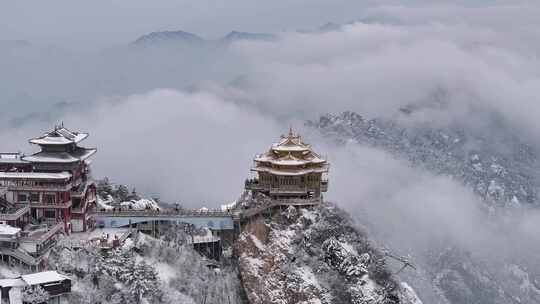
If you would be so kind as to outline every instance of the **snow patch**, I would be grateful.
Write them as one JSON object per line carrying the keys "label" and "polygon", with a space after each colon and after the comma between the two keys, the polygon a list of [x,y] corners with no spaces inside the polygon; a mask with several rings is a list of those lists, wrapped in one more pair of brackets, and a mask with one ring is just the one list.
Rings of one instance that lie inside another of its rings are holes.
{"label": "snow patch", "polygon": [[156,210],[160,209],[158,204],[155,200],[151,199],[146,199],[142,198],[143,199],[122,202],[119,204],[123,207],[127,209],[138,210],[148,210],[148,209],[152,210]]}

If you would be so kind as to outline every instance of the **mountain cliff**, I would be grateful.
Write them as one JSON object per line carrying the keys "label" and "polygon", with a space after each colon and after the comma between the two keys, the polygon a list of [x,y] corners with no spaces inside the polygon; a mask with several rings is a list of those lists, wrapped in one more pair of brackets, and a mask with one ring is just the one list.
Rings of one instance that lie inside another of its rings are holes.
{"label": "mountain cliff", "polygon": [[356,228],[347,214],[331,203],[307,209],[298,209],[291,206],[265,220],[260,218],[247,224],[236,245],[239,261],[239,269],[245,291],[251,304],[278,303],[314,303],[395,304],[399,303],[414,304],[421,303],[411,288],[405,283],[399,283],[386,267],[385,256],[371,245],[366,235]]}

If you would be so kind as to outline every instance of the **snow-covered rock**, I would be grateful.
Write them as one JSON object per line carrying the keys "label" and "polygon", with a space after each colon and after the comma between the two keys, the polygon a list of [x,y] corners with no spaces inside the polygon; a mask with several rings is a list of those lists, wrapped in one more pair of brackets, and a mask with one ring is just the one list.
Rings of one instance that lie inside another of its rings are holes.
{"label": "snow-covered rock", "polygon": [[106,198],[102,198],[102,197],[98,195],[97,198],[97,208],[99,209],[110,210],[114,208],[112,205],[114,202],[114,200],[112,196],[108,194]]}
{"label": "snow-covered rock", "polygon": [[122,202],[121,201],[120,206],[126,209],[139,210],[155,210],[159,209],[159,205],[158,204],[155,200],[151,199],[148,199],[142,198],[138,200],[133,200]]}
{"label": "snow-covered rock", "polygon": [[356,229],[346,214],[332,205],[327,204],[312,210],[289,208],[275,215],[271,220],[266,222],[261,220],[252,222],[245,227],[236,246],[239,257],[240,274],[250,304],[273,303],[319,303],[384,304],[401,303],[399,298],[416,299],[405,303],[421,304],[411,289],[401,288],[385,267],[384,257],[379,251],[372,247],[364,234]]}
{"label": "snow-covered rock", "polygon": [[540,205],[538,190],[540,186],[540,169],[538,159],[539,151],[535,150],[535,144],[522,141],[516,133],[501,127],[496,119],[489,127],[476,129],[460,125],[451,124],[446,126],[438,126],[434,124],[416,124],[407,120],[411,114],[406,110],[408,114],[399,116],[395,119],[367,119],[354,112],[347,112],[337,115],[328,114],[320,117],[319,121],[306,123],[307,125],[319,129],[323,135],[343,143],[357,143],[383,149],[400,158],[406,159],[414,165],[428,170],[436,174],[451,176],[465,185],[492,205],[499,206],[514,206],[517,201],[519,204]]}

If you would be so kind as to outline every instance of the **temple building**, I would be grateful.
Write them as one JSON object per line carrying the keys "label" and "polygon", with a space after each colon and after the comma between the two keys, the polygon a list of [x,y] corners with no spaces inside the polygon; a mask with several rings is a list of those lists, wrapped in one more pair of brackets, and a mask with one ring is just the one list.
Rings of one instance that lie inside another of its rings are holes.
{"label": "temple building", "polygon": [[0,218],[5,217],[8,223],[22,228],[27,223],[23,220],[27,214],[22,214],[20,218],[14,218],[28,206],[30,215],[30,221],[36,224],[46,223],[51,224],[63,223],[65,232],[84,231],[93,223],[88,212],[89,206],[96,201],[96,187],[90,175],[89,158],[96,153],[96,149],[82,148],[78,144],[87,138],[89,134],[70,131],[62,125],[56,127],[51,131],[35,138],[30,139],[29,142],[39,146],[41,151],[31,155],[26,156],[15,153],[0,153],[0,196],[7,205],[4,209],[15,214],[0,214]]}
{"label": "temple building", "polygon": [[322,201],[322,193],[327,191],[328,187],[328,182],[327,175],[329,168],[329,164],[326,159],[313,151],[310,145],[304,143],[299,135],[293,133],[291,128],[288,134],[282,136],[279,142],[273,144],[267,152],[257,155],[254,159],[254,165],[251,170],[255,175],[255,177],[246,181],[245,186],[246,190],[250,190],[256,193],[262,193],[276,200],[294,200],[315,203]]}

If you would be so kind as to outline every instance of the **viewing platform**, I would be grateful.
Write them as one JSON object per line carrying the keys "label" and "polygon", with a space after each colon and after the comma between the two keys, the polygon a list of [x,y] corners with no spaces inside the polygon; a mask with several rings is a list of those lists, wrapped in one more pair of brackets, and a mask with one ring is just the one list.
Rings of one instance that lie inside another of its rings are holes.
{"label": "viewing platform", "polygon": [[269,210],[276,209],[284,206],[285,207],[289,206],[302,207],[318,205],[322,203],[322,198],[309,198],[307,199],[288,199],[272,200],[268,202],[261,203],[260,205],[253,206],[249,208],[241,210],[238,213],[241,219],[248,219],[252,217],[256,216]]}
{"label": "viewing platform", "polygon": [[155,210],[118,210],[112,211],[114,210],[95,210],[91,212],[92,215],[99,216],[131,217],[132,216],[152,216],[159,217],[182,216],[207,217],[217,217],[230,216],[232,212],[217,210],[210,210],[206,211],[193,209],[181,209],[177,211],[173,209],[160,209],[159,211]]}
{"label": "viewing platform", "polygon": [[267,192],[271,195],[276,194],[285,194],[289,193],[300,194],[305,194],[312,193],[319,190],[319,188],[321,192],[326,192],[328,188],[328,180],[322,180],[319,186],[309,186],[311,187],[303,186],[286,186],[276,187],[268,184],[264,184],[260,183],[258,179],[250,179],[245,181],[245,189],[248,190],[263,192]]}

